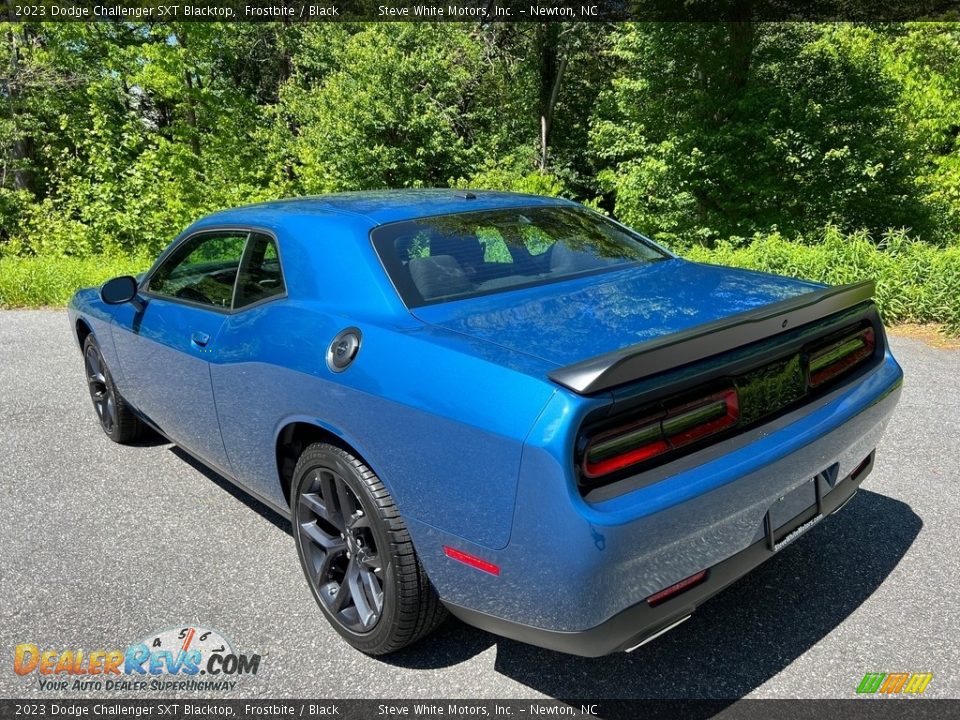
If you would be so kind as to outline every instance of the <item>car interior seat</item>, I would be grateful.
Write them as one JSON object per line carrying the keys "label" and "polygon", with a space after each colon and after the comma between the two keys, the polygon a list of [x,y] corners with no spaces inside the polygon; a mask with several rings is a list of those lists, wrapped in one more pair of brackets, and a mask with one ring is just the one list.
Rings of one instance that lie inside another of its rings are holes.
{"label": "car interior seat", "polygon": [[412,279],[417,289],[425,300],[470,292],[473,288],[473,284],[456,259],[449,255],[433,255],[425,258],[410,258],[408,268]]}

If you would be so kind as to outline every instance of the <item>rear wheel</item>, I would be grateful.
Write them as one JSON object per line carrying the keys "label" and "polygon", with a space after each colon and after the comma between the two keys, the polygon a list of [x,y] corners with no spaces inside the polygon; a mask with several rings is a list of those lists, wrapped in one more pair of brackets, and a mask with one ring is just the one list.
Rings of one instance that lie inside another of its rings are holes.
{"label": "rear wheel", "polygon": [[83,346],[85,373],[92,402],[103,430],[110,439],[118,443],[127,443],[136,439],[142,434],[143,425],[117,391],[98,345],[92,335],[87,336]]}
{"label": "rear wheel", "polygon": [[415,552],[407,530],[388,492],[375,474],[360,460],[344,449],[327,443],[316,443],[306,448],[299,460],[294,473],[292,506],[295,543],[308,583],[325,616],[337,632],[356,648],[371,655],[381,655],[395,651],[425,636],[441,623],[446,614]]}

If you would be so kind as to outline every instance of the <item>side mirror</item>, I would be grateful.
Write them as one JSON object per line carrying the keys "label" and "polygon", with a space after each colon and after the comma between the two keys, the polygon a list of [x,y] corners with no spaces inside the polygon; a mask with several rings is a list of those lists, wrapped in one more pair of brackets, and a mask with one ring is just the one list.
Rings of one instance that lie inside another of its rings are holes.
{"label": "side mirror", "polygon": [[116,305],[134,301],[137,297],[138,284],[135,278],[131,276],[121,276],[112,279],[103,284],[100,290],[100,296],[102,301],[107,304]]}

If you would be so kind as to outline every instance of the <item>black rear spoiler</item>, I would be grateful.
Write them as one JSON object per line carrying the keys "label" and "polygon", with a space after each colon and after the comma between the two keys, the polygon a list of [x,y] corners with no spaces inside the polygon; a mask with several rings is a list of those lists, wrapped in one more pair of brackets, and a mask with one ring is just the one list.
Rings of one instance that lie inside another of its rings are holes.
{"label": "black rear spoiler", "polygon": [[876,288],[873,280],[858,283],[826,288],[690,328],[686,330],[595,357],[553,371],[547,376],[553,381],[579,394],[595,393],[710,357],[795,328],[847,309],[871,299]]}

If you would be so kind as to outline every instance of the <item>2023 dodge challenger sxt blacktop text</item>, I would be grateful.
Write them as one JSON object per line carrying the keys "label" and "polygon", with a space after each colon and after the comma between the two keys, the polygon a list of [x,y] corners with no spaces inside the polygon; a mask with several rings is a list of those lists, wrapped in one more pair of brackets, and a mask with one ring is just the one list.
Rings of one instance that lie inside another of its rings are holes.
{"label": "2023 dodge challenger sxt blacktop text", "polygon": [[149,426],[291,519],[297,551],[311,590],[330,624],[353,646],[373,655],[394,651],[432,631],[448,611],[470,624],[547,648],[591,657],[634,648],[685,620],[697,606],[847,503],[871,469],[877,442],[899,397],[903,373],[890,354],[868,283],[837,287],[684,261],[616,222],[566,200],[516,194],[433,190],[356,193],[279,201],[220,212],[196,222],[171,244],[141,278],[121,277],[76,294],[69,307],[70,324],[82,349],[89,390],[102,428],[115,442],[128,442]]}

